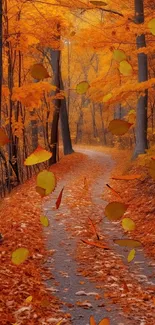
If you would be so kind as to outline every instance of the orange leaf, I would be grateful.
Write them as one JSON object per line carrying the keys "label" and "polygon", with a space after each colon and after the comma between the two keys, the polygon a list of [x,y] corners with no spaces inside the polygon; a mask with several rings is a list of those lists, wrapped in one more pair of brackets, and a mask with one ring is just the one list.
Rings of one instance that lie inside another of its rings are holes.
{"label": "orange leaf", "polygon": [[64,189],[64,187],[63,187],[57,199],[56,204],[56,209],[58,209],[61,203],[63,191]]}
{"label": "orange leaf", "polygon": [[49,78],[50,77],[45,67],[41,64],[34,64],[31,68],[30,70],[31,74],[31,75],[34,79],[41,80],[45,78]]}
{"label": "orange leaf", "polygon": [[96,324],[95,320],[93,316],[90,316],[90,325],[96,325]]}
{"label": "orange leaf", "polygon": [[100,248],[107,249],[109,249],[107,245],[100,243],[90,241],[81,239],[82,242],[86,244]]}
{"label": "orange leaf", "polygon": [[2,146],[10,142],[10,141],[5,133],[1,127],[0,130],[0,146]]}
{"label": "orange leaf", "polygon": [[52,153],[47,151],[43,148],[40,146],[38,146],[36,150],[29,156],[28,157],[24,162],[24,165],[29,166],[44,162],[50,159],[52,155]]}
{"label": "orange leaf", "polygon": [[114,201],[114,202],[109,203],[105,208],[105,215],[109,220],[113,221],[117,221],[123,216],[126,211],[128,207],[126,204],[119,202]]}
{"label": "orange leaf", "polygon": [[120,199],[122,199],[120,195],[118,195],[120,194],[116,192],[112,187],[107,184],[106,185],[112,192],[114,194]]}
{"label": "orange leaf", "polygon": [[42,188],[38,186],[36,186],[36,191],[39,195],[40,193],[41,198],[42,197],[46,196],[46,189]]}
{"label": "orange leaf", "polygon": [[93,231],[98,240],[100,239],[98,234],[96,230],[96,228],[92,221],[90,217],[88,217],[90,221],[92,228]]}
{"label": "orange leaf", "polygon": [[116,176],[112,177],[112,179],[117,180],[131,180],[140,179],[141,177],[141,175],[137,174],[130,174],[132,175],[128,175]]}
{"label": "orange leaf", "polygon": [[115,119],[111,121],[108,128],[110,132],[114,135],[120,136],[125,134],[129,129],[132,125],[133,124],[129,123],[126,121],[118,119]]}
{"label": "orange leaf", "polygon": [[98,325],[110,325],[110,319],[108,318],[104,318],[104,319],[100,321]]}

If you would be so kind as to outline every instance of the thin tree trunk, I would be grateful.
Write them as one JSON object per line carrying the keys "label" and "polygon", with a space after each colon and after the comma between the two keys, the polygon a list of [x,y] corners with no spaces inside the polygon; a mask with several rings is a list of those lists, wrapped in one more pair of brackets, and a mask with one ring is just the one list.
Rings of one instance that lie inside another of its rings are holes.
{"label": "thin tree trunk", "polygon": [[[135,158],[140,154],[144,154],[146,149],[148,148],[147,135],[147,120],[148,98],[148,91],[146,88],[145,93],[145,95],[140,97],[137,104],[136,126],[136,144],[133,156],[133,158]],[[143,82],[148,80],[148,66],[147,55],[144,53],[139,53],[138,56],[138,78],[139,82]],[[142,0],[135,0],[135,20],[137,24],[142,24],[144,21],[144,1]],[[143,34],[137,37],[137,49],[141,48],[146,47],[146,44],[145,35]]]}
{"label": "thin tree trunk", "polygon": [[3,75],[2,60],[2,0],[0,2],[0,127],[1,125],[1,118],[2,116],[1,117],[2,107],[2,85]]}
{"label": "thin tree trunk", "polygon": [[[58,140],[58,129],[59,117],[61,105],[61,99],[57,99],[57,97],[54,101],[54,106],[55,106],[52,123],[51,132],[51,148],[52,156],[49,162],[50,164],[50,165],[55,163],[57,162],[57,158]],[[50,49],[50,55],[51,65],[53,69],[54,80],[54,84],[57,88],[55,93],[55,97],[60,91],[61,85],[60,75],[61,77],[60,64],[60,50],[54,50]]]}
{"label": "thin tree trunk", "polygon": [[[63,143],[64,155],[70,154],[74,152],[72,146],[71,138],[70,134],[69,123],[67,109],[66,100],[65,98],[61,100],[60,118],[61,123],[62,137]],[[60,72],[60,82],[61,90],[64,90],[64,88],[61,71]]]}

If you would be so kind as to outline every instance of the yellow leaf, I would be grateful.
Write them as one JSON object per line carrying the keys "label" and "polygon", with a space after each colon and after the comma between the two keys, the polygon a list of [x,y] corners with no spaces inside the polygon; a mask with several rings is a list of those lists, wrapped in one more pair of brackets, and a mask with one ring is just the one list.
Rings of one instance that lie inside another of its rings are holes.
{"label": "yellow leaf", "polygon": [[76,91],[78,94],[82,94],[81,95],[86,93],[89,88],[89,85],[87,81],[83,81],[79,83],[76,87]]}
{"label": "yellow leaf", "polygon": [[115,49],[113,52],[113,57],[116,61],[120,62],[124,60],[126,60],[126,56],[124,52],[125,51]]}
{"label": "yellow leaf", "polygon": [[127,175],[117,176],[113,176],[112,179],[117,180],[131,180],[140,179],[141,177],[141,175],[139,174],[133,174],[131,175]]}
{"label": "yellow leaf", "polygon": [[127,257],[128,262],[131,262],[134,258],[136,253],[135,249],[132,249],[128,255],[128,259]]}
{"label": "yellow leaf", "polygon": [[149,21],[148,26],[150,30],[150,31],[154,36],[155,34],[155,18],[154,18]]}
{"label": "yellow leaf", "polygon": [[30,70],[31,74],[31,75],[34,79],[41,80],[45,78],[49,78],[50,77],[45,67],[41,64],[34,64],[31,68]]}
{"label": "yellow leaf", "polygon": [[26,303],[30,303],[32,301],[33,297],[32,296],[28,296],[25,300]]}
{"label": "yellow leaf", "polygon": [[56,325],[61,325],[63,321],[63,319],[59,321]]}
{"label": "yellow leaf", "polygon": [[105,215],[108,219],[112,221],[116,221],[120,219],[124,214],[127,209],[128,206],[123,203],[119,202],[115,202],[115,201],[110,203],[106,206],[105,211]]}
{"label": "yellow leaf", "polygon": [[90,325],[97,325],[93,316],[90,316]]}
{"label": "yellow leaf", "polygon": [[132,74],[132,66],[125,60],[124,60],[120,62],[119,69],[120,73],[124,75],[124,76],[128,76]]}
{"label": "yellow leaf", "polygon": [[15,250],[12,254],[12,263],[16,265],[20,265],[22,263],[27,259],[29,254],[29,250],[25,248],[19,248]]}
{"label": "yellow leaf", "polygon": [[0,146],[2,146],[10,142],[10,141],[5,133],[1,127],[0,130]]}
{"label": "yellow leaf", "polygon": [[152,178],[155,179],[155,161],[153,158],[150,162],[149,168],[149,172]]}
{"label": "yellow leaf", "polygon": [[110,132],[114,135],[116,135],[120,136],[125,134],[129,129],[132,125],[133,124],[131,124],[126,121],[118,119],[115,119],[111,121],[108,128]]}
{"label": "yellow leaf", "polygon": [[112,97],[112,95],[113,94],[109,93],[103,97],[103,103],[104,103],[108,102]]}
{"label": "yellow leaf", "polygon": [[52,153],[47,151],[43,148],[40,146],[38,146],[36,150],[24,161],[24,165],[29,166],[30,166],[40,163],[44,162],[50,159],[52,155]]}
{"label": "yellow leaf", "polygon": [[37,186],[46,190],[45,193],[45,195],[48,195],[53,192],[56,186],[56,179],[54,174],[53,173],[46,170],[44,170],[38,174],[37,177]]}
{"label": "yellow leaf", "polygon": [[100,321],[98,325],[110,325],[110,319],[108,318],[104,318],[104,319]]}
{"label": "yellow leaf", "polygon": [[124,230],[129,231],[135,230],[135,223],[132,219],[128,218],[124,218],[122,221],[122,228],[123,226]]}
{"label": "yellow leaf", "polygon": [[47,217],[45,216],[40,216],[40,220],[41,224],[45,227],[48,227],[49,225],[49,221]]}
{"label": "yellow leaf", "polygon": [[132,248],[136,247],[140,247],[143,245],[138,241],[130,239],[117,239],[113,241],[115,242],[113,243],[120,245],[118,246],[123,246]]}

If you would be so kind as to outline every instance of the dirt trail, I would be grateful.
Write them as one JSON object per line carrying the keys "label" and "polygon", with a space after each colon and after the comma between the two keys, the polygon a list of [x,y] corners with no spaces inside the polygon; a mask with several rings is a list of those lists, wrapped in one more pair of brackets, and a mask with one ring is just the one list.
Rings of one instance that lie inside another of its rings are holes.
{"label": "dirt trail", "polygon": [[[100,198],[105,185],[109,180],[110,174],[114,164],[110,156],[102,153],[89,150],[78,149],[79,152],[86,154],[89,159],[86,164],[81,163],[74,167],[59,181],[55,193],[57,196],[64,185],[65,187],[64,196],[62,204],[59,211],[52,210],[50,201],[46,202],[44,207],[45,213],[50,220],[50,226],[46,232],[47,236],[47,247],[55,251],[54,255],[49,259],[47,264],[56,280],[49,280],[47,283],[48,288],[58,296],[63,303],[62,308],[63,312],[71,314],[71,322],[67,321],[67,324],[80,325],[89,325],[89,315],[93,315],[98,323],[103,317],[109,317],[112,325],[148,325],[153,325],[153,317],[155,317],[155,312],[153,304],[150,305],[150,299],[145,301],[142,309],[138,308],[138,303],[132,316],[122,308],[122,304],[115,303],[116,297],[113,297],[113,301],[110,301],[104,293],[111,288],[111,292],[120,290],[120,279],[124,273],[124,280],[128,278],[132,289],[132,282],[137,281],[137,286],[142,286],[147,287],[155,284],[155,279],[152,278],[153,264],[144,255],[142,249],[138,249],[135,260],[129,266],[126,261],[127,251],[113,244],[113,239],[118,238],[122,238],[123,234],[120,225],[110,223],[103,215],[104,207],[107,203]],[[81,236],[87,235],[87,229],[85,229],[85,221],[82,215],[89,216],[96,216],[103,219],[99,226],[100,232],[110,247],[110,251],[104,251],[100,249],[84,246],[80,241]],[[95,172],[96,167],[96,178],[90,186],[91,199],[86,206],[82,198],[74,207],[77,198],[75,194],[76,187],[80,191],[81,186],[78,181],[84,176],[89,180],[91,172]],[[104,262],[103,267],[108,269],[107,278],[105,282],[101,281],[101,262]],[[87,301],[89,303],[84,307],[77,305],[77,301],[83,302]],[[125,299],[125,294],[121,291],[119,292],[121,300]],[[87,267],[89,271],[87,277],[82,274],[81,270],[87,271]],[[73,208],[68,207],[67,201],[73,203]],[[135,302],[133,299],[133,304],[138,301],[135,294]],[[92,281],[94,273],[96,282]],[[115,277],[110,271],[115,271]],[[92,251],[92,256],[87,255]],[[127,299],[131,300],[130,295]],[[93,170],[89,169],[93,166]],[[95,253],[95,261],[93,255]]]}

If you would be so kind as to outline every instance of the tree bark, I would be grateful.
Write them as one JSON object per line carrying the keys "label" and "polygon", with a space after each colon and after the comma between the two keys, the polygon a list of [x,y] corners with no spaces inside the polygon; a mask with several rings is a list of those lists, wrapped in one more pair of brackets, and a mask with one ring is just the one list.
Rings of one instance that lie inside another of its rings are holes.
{"label": "tree bark", "polygon": [[[146,149],[148,148],[147,135],[147,120],[148,98],[148,91],[146,88],[144,96],[140,96],[140,97],[137,104],[136,127],[136,144],[133,156],[133,159],[137,157],[140,154],[144,154]],[[148,66],[147,55],[144,53],[139,53],[138,56],[138,78],[139,82],[143,82],[148,80]],[[135,0],[135,20],[137,24],[142,24],[144,21],[144,1],[142,0]],[[137,37],[137,49],[141,48],[146,47],[146,44],[145,35],[143,34]]]}
{"label": "tree bark", "polygon": [[2,0],[0,2],[0,127],[1,125],[1,120],[2,104],[2,84],[3,76],[2,61]]}
{"label": "tree bark", "polygon": [[[70,154],[74,152],[73,148],[72,147],[71,137],[70,135],[69,122],[68,115],[67,111],[66,98],[63,99],[61,99],[60,119],[61,123],[62,136],[63,144],[64,155]],[[64,90],[64,88],[61,71],[60,72],[60,81],[61,89]]]}
{"label": "tree bark", "polygon": [[[58,129],[59,117],[61,105],[61,99],[57,99],[57,97],[54,101],[54,106],[55,106],[52,123],[51,132],[51,148],[52,156],[49,162],[51,164],[49,165],[56,163],[57,161],[58,140]],[[60,91],[61,85],[60,74],[61,76],[60,65],[60,50],[53,50],[51,49],[49,50],[50,54],[51,66],[52,66],[54,78],[54,84],[57,88],[55,92],[55,97]]]}

